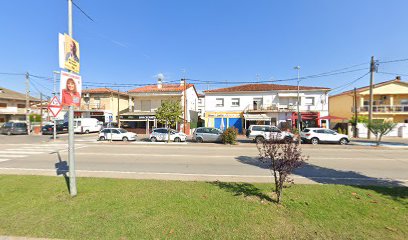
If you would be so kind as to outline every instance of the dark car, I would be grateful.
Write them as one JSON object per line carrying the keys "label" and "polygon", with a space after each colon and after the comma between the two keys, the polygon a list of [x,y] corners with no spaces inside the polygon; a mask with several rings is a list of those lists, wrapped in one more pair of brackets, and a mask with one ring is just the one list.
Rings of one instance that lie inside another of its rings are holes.
{"label": "dark car", "polygon": [[26,123],[18,122],[6,122],[8,123],[4,123],[2,127],[0,129],[0,133],[3,134],[11,135],[24,134],[28,134],[27,129],[27,125]]}
{"label": "dark car", "polygon": [[[68,122],[66,122],[62,124],[56,124],[56,132],[57,134],[66,133],[68,132]],[[43,126],[41,130],[43,135],[53,135],[54,130],[54,126],[53,124],[50,124]]]}

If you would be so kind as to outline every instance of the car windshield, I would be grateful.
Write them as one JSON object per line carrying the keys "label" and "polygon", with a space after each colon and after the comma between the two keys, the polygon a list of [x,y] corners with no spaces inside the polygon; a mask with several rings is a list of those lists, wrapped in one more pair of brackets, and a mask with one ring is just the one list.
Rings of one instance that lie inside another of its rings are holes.
{"label": "car windshield", "polygon": [[307,129],[303,129],[302,132],[309,132],[311,130],[309,129],[305,128]]}
{"label": "car windshield", "polygon": [[122,128],[117,130],[121,133],[127,133],[128,131],[124,129],[123,130]]}

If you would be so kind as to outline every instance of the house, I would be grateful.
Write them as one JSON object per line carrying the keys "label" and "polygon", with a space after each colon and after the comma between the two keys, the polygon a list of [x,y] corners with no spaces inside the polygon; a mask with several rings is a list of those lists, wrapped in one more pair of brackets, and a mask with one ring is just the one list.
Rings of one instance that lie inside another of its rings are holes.
{"label": "house", "polygon": [[189,134],[191,129],[195,129],[198,121],[198,95],[194,85],[185,83],[185,80],[181,80],[179,84],[164,84],[161,79],[158,79],[157,84],[149,85],[133,89],[128,92],[133,99],[133,109],[121,115],[120,120],[123,125],[130,130],[142,134],[149,134],[150,129],[165,126],[156,120],[156,111],[164,101],[168,100],[179,101],[183,110],[183,116],[181,116],[184,120],[184,111],[186,122],[185,127],[182,123],[175,126],[178,130],[183,131],[187,134]]}
{"label": "house", "polygon": [[[26,121],[26,95],[0,86],[0,123],[11,121]],[[34,113],[31,109],[31,105],[34,104],[40,103],[40,100],[36,98],[30,96],[29,99],[30,104],[29,105],[30,109],[27,110],[31,113]]]}
{"label": "house", "polygon": [[[297,86],[288,85],[266,84],[246,84],[237,86],[204,91],[205,95],[205,120],[206,126],[219,128],[226,127],[235,127],[242,133],[244,129],[254,124],[259,124],[274,125],[285,129],[295,127],[297,122]],[[328,120],[320,120],[317,118],[328,115],[328,100],[327,102],[329,88],[300,86],[299,88],[300,104],[300,109],[303,127],[328,126]]]}
{"label": "house", "polygon": [[[373,85],[373,110],[372,108],[373,119],[377,119],[390,120],[396,123],[408,123],[408,82],[401,81],[401,79],[398,75],[395,79],[383,82]],[[329,109],[330,115],[351,119],[354,114],[354,90],[346,91],[329,97]],[[369,112],[369,97],[370,95],[369,86],[367,86],[356,89],[357,96],[357,100],[356,102],[358,115],[368,116]]]}
{"label": "house", "polygon": [[95,118],[103,122],[109,122],[110,115],[113,122],[118,122],[118,116],[123,113],[128,112],[131,101],[128,93],[122,92],[108,88],[95,88],[91,89],[86,89],[82,90],[81,99],[81,104],[80,109],[74,111],[74,117],[86,117]]}

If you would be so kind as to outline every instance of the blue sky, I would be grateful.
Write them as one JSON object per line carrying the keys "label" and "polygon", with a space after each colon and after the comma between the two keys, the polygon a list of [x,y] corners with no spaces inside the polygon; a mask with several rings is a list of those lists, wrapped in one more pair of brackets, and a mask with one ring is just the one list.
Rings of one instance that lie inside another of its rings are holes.
{"label": "blue sky", "polygon": [[[90,21],[78,9],[74,8],[74,37],[81,44],[81,73],[84,81],[110,84],[117,83],[143,84],[155,82],[155,74],[164,73],[167,81],[176,81],[184,75],[191,79],[213,82],[263,81],[296,77],[294,66],[301,65],[301,76],[316,74],[363,63],[367,64],[352,69],[367,68],[363,70],[344,74],[304,80],[301,85],[337,87],[353,80],[368,72],[368,61],[372,55],[381,61],[408,58],[408,20],[406,16],[408,1],[404,0],[383,1],[379,0],[332,0],[289,1],[197,0],[180,0],[168,1],[149,0],[109,1],[73,0],[96,21]],[[0,10],[1,47],[0,72],[13,73],[23,73],[27,71],[35,75],[51,77],[53,70],[58,70],[58,33],[67,32],[67,0],[14,0],[3,1]],[[0,85],[24,92],[24,76],[0,75]],[[378,71],[408,74],[408,61],[380,64]],[[40,91],[49,94],[53,84],[48,80],[34,79],[34,83]],[[395,76],[377,73],[374,82],[389,80]],[[369,84],[368,75],[346,89]],[[209,88],[224,87],[228,84],[210,84]],[[207,88],[207,84],[200,84],[196,87],[202,91]],[[296,84],[296,81],[288,81],[281,84]],[[33,88],[33,96],[39,92]]]}

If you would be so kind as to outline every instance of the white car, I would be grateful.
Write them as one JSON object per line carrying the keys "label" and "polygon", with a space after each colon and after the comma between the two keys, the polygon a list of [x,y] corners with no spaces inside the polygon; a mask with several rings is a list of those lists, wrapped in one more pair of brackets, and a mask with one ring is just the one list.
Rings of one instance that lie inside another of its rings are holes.
{"label": "white car", "polygon": [[256,142],[261,142],[265,140],[275,139],[275,140],[288,142],[293,141],[294,136],[291,132],[282,131],[278,128],[274,126],[266,125],[252,125],[247,129],[246,134],[247,138],[248,138]]}
{"label": "white car", "polygon": [[328,143],[338,143],[342,145],[348,144],[350,140],[348,136],[343,134],[339,134],[336,132],[332,130],[324,128],[304,128],[301,133],[301,137],[302,141],[307,142],[309,142],[315,145],[321,143],[325,142]]}
{"label": "white car", "polygon": [[99,132],[99,139],[100,141],[109,140],[131,141],[136,141],[137,139],[137,134],[136,134],[132,132],[128,132],[127,130],[120,128],[105,128]]}
{"label": "white car", "polygon": [[[168,129],[166,128],[155,128],[157,129],[153,129],[149,137],[149,138],[151,142],[162,141],[167,141],[168,139]],[[170,129],[170,141],[178,142],[182,142],[186,141],[187,135],[181,132],[177,132],[176,130],[172,129]]]}

